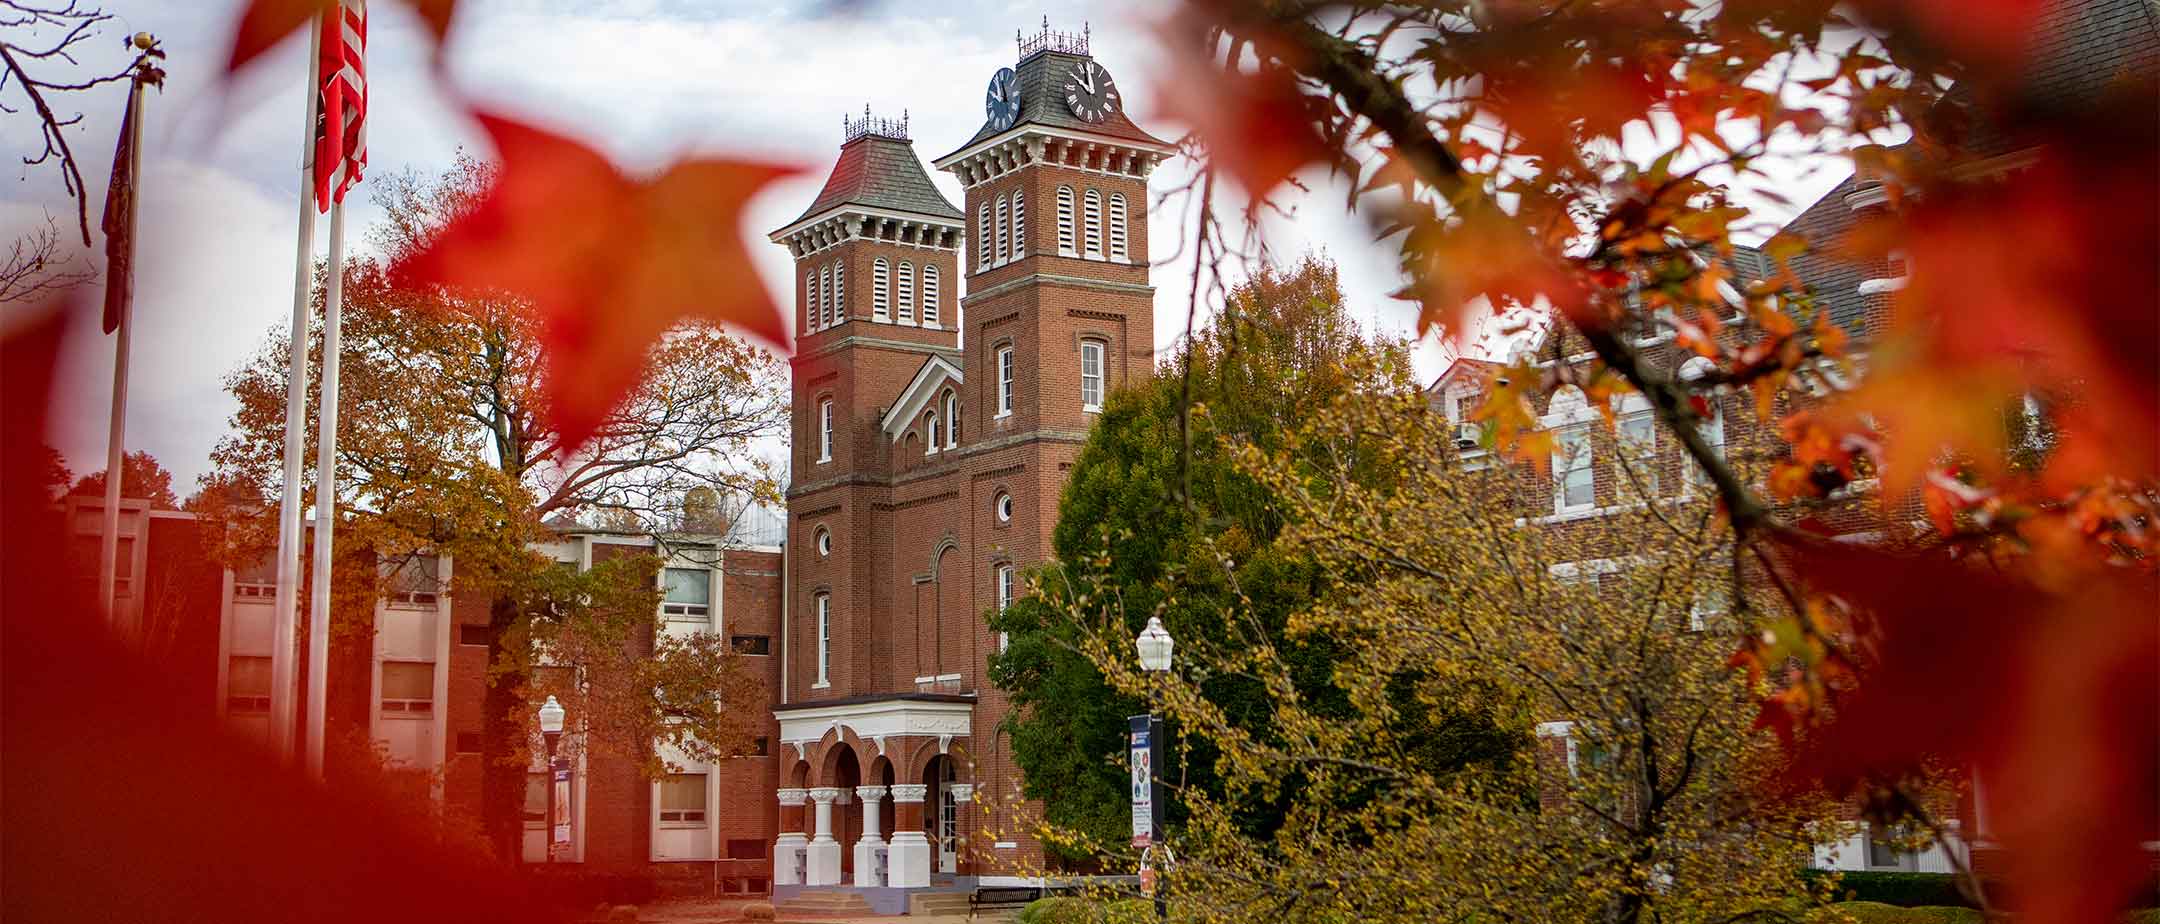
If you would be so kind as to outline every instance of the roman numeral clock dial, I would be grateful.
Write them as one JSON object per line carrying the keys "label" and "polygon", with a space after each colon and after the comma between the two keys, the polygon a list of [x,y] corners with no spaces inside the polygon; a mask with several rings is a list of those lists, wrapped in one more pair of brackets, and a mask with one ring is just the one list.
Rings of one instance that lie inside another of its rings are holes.
{"label": "roman numeral clock dial", "polygon": [[1015,71],[1010,68],[1002,68],[993,76],[986,91],[985,106],[987,119],[993,131],[1003,131],[1014,125],[1021,108],[1020,88]]}
{"label": "roman numeral clock dial", "polygon": [[1064,78],[1063,90],[1068,108],[1077,117],[1088,123],[1100,123],[1117,110],[1121,100],[1109,73],[1092,59],[1075,63]]}

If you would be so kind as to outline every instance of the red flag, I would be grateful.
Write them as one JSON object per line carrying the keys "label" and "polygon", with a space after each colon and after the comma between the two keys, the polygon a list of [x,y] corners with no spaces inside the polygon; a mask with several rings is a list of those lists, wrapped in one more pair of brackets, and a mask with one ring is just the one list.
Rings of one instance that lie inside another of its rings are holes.
{"label": "red flag", "polygon": [[366,162],[365,125],[367,98],[364,59],[366,36],[365,0],[339,0],[333,22],[325,21],[319,59],[322,84],[321,119],[318,123],[314,167],[315,196],[319,211],[327,211],[332,201],[342,202],[347,190],[360,179]]}

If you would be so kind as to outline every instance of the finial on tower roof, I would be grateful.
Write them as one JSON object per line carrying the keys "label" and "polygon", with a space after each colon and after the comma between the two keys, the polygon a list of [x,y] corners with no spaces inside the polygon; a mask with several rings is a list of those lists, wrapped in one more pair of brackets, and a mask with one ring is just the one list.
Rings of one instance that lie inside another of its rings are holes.
{"label": "finial on tower roof", "polygon": [[1090,26],[1084,22],[1082,34],[1077,35],[1052,31],[1046,14],[1038,36],[1026,39],[1016,33],[1016,41],[1019,46],[1019,58],[1023,61],[1046,51],[1085,56],[1089,55]]}
{"label": "finial on tower roof", "polygon": [[906,142],[910,140],[907,110],[903,109],[903,118],[898,120],[875,117],[870,106],[866,104],[860,121],[843,115],[844,144],[869,135]]}

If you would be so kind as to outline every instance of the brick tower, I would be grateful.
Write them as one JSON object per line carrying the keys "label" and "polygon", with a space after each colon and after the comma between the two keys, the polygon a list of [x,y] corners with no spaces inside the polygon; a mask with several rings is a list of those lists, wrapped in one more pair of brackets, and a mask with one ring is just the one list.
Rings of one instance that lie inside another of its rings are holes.
{"label": "brick tower", "polygon": [[1045,29],[990,81],[983,128],[937,165],[960,179],[967,207],[957,210],[935,189],[909,143],[905,120],[847,119],[839,158],[822,192],[801,217],[771,235],[795,256],[799,342],[793,365],[795,409],[782,704],[774,708],[781,734],[780,833],[774,844],[776,897],[804,887],[846,885],[915,888],[1016,875],[1041,858],[1040,847],[1020,832],[1019,776],[997,734],[1010,702],[986,681],[987,660],[999,647],[985,617],[1017,593],[1020,573],[1046,557],[1061,486],[1108,391],[1151,371],[1153,311],[1146,250],[1147,173],[1173,150],[1129,122],[1109,74],[1089,56],[1086,37]]}

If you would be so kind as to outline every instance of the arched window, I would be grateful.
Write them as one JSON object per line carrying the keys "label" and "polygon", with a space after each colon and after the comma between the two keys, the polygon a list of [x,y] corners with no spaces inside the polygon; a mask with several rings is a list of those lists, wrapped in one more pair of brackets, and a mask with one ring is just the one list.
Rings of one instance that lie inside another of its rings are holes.
{"label": "arched window", "polygon": [[925,428],[926,442],[925,455],[934,454],[940,450],[941,436],[937,411],[933,410],[925,413]]}
{"label": "arched window", "polygon": [[1102,200],[1098,191],[1089,188],[1084,195],[1083,222],[1084,240],[1084,254],[1089,257],[1102,258],[1103,252]]}
{"label": "arched window", "polygon": [[1126,200],[1122,194],[1112,194],[1109,199],[1109,255],[1112,260],[1121,261],[1127,260]]}
{"label": "arched window", "polygon": [[1084,410],[1099,411],[1103,401],[1105,376],[1105,355],[1104,344],[1098,340],[1083,340],[1081,344],[1081,397]]}
{"label": "arched window", "polygon": [[1027,227],[1025,217],[1024,192],[1016,190],[1013,194],[1011,217],[1012,241],[1011,258],[1017,260],[1027,256]]}
{"label": "arched window", "polygon": [[883,258],[877,258],[873,264],[872,296],[873,300],[873,317],[880,319],[889,318],[889,263]]}
{"label": "arched window", "polygon": [[992,222],[989,202],[984,202],[978,208],[978,235],[976,241],[976,249],[978,257],[978,271],[991,267],[992,255]]}
{"label": "arched window", "polygon": [[996,263],[1002,264],[1008,261],[1010,257],[1009,241],[1010,225],[1010,208],[1006,196],[999,196],[996,203],[996,214],[995,243]]}
{"label": "arched window", "polygon": [[817,638],[816,651],[817,680],[814,686],[821,687],[829,686],[831,625],[832,618],[830,596],[825,593],[818,593],[815,598],[815,607]]}
{"label": "arched window", "polygon": [[835,311],[833,303],[833,292],[831,284],[831,269],[829,265],[820,271],[819,286],[819,302],[823,326],[828,327],[833,326]]}
{"label": "arched window", "polygon": [[936,326],[939,321],[939,290],[940,274],[937,266],[926,264],[922,270],[922,286],[921,319],[924,326]]}
{"label": "arched window", "polygon": [[[1702,395],[1710,410],[1708,418],[1697,423],[1697,430],[1716,456],[1722,458],[1724,454],[1725,432],[1721,403],[1720,387]],[[1682,365],[1677,376],[1682,383],[1691,385],[1716,368],[1715,363],[1708,358],[1697,356]],[[1708,475],[1699,463],[1687,462],[1690,472],[1686,485],[1706,488],[1712,484]]]}
{"label": "arched window", "polygon": [[945,409],[946,425],[945,447],[950,448],[957,447],[960,438],[961,420],[959,402],[956,393],[949,389],[943,393],[942,402]]}
{"label": "arched window", "polygon": [[1074,193],[1070,186],[1061,186],[1057,189],[1056,198],[1057,247],[1060,254],[1070,256],[1075,254],[1074,206]]}
{"label": "arched window", "polygon": [[836,317],[845,317],[847,310],[844,294],[844,283],[845,263],[836,261],[832,266],[832,300],[835,307]]}
{"label": "arched window", "polygon": [[914,268],[911,263],[904,261],[898,264],[896,301],[898,306],[897,321],[903,324],[912,324],[914,319]]}
{"label": "arched window", "polygon": [[802,310],[805,334],[815,332],[821,326],[821,318],[819,314],[817,276],[816,272],[806,271],[803,283]]}

